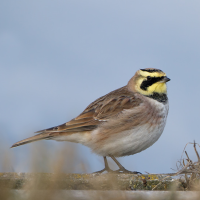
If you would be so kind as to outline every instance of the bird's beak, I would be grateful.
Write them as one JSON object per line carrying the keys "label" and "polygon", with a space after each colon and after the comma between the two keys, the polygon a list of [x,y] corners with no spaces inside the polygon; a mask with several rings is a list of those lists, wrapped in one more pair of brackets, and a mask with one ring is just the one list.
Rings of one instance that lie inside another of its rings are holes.
{"label": "bird's beak", "polygon": [[171,79],[166,76],[159,82],[164,82],[165,83],[171,80]]}

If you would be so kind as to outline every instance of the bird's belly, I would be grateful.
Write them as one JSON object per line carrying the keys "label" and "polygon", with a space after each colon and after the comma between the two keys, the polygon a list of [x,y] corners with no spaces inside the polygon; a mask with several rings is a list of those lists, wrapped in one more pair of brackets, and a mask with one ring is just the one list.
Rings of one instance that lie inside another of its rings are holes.
{"label": "bird's belly", "polygon": [[136,154],[137,153],[142,151],[146,149],[152,145],[158,140],[162,133],[164,129],[165,124],[165,120],[160,120],[162,121],[158,124],[150,125],[151,124],[146,124],[142,126],[136,127],[133,129],[114,134],[112,135],[101,143],[97,143],[94,145],[90,146],[93,150],[96,153],[100,155],[105,156],[112,155],[118,157]]}
{"label": "bird's belly", "polygon": [[135,130],[135,129],[125,132],[126,136],[121,139],[120,145],[117,146],[117,151],[115,156],[121,156],[132,155],[142,151],[146,149],[152,145],[158,140],[161,135],[164,129],[159,126],[151,127],[149,129],[148,125],[145,125],[138,130]]}
{"label": "bird's belly", "polygon": [[152,145],[158,140],[161,135],[163,131],[165,126],[168,113],[168,103],[165,105],[154,100],[150,100],[152,105],[154,109],[152,109],[148,117],[147,123],[139,124],[131,129],[119,132],[112,133],[108,132],[102,136],[100,129],[95,130],[92,134],[92,141],[91,145],[88,145],[93,151],[98,154],[103,156],[107,156],[112,155],[118,157],[136,154],[146,149]]}

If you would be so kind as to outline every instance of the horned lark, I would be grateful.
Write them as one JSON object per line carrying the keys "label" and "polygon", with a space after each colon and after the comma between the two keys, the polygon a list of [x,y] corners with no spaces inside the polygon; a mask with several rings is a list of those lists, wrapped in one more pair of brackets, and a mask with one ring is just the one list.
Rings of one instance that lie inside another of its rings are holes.
{"label": "horned lark", "polygon": [[127,85],[111,92],[93,102],[78,116],[70,121],[58,126],[36,132],[38,134],[34,136],[15,143],[12,147],[16,147],[28,143],[40,140],[47,139],[62,141],[68,141],[82,144],[91,148],[93,152],[104,157],[105,168],[98,172],[109,171],[113,171],[109,168],[106,157],[107,156],[111,157],[120,169],[116,171],[125,173],[129,172],[117,161],[115,157],[120,157],[135,154],[146,149],[155,143],[161,135],[165,126],[168,113],[168,102],[166,82],[170,80],[162,70],[151,68],[139,69],[129,81]]}

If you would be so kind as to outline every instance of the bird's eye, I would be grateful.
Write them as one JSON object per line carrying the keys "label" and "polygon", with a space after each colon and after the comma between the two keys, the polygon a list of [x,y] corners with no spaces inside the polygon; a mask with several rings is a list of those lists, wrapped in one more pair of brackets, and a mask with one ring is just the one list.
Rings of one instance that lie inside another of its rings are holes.
{"label": "bird's eye", "polygon": [[151,77],[149,76],[147,76],[147,80],[151,80]]}

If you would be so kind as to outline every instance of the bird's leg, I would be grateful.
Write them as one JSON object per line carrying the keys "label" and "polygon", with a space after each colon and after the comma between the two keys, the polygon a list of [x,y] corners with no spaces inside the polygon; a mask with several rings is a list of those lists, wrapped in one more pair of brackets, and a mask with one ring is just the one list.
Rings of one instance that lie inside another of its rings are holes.
{"label": "bird's leg", "polygon": [[95,172],[93,173],[103,173],[104,171],[111,172],[115,172],[109,168],[106,156],[104,156],[104,158],[105,168],[102,170]]}
{"label": "bird's leg", "polygon": [[118,166],[119,168],[119,170],[114,171],[117,172],[118,172],[130,174],[142,174],[140,172],[134,171],[133,172],[126,169],[119,163],[115,157],[110,155],[110,156]]}

